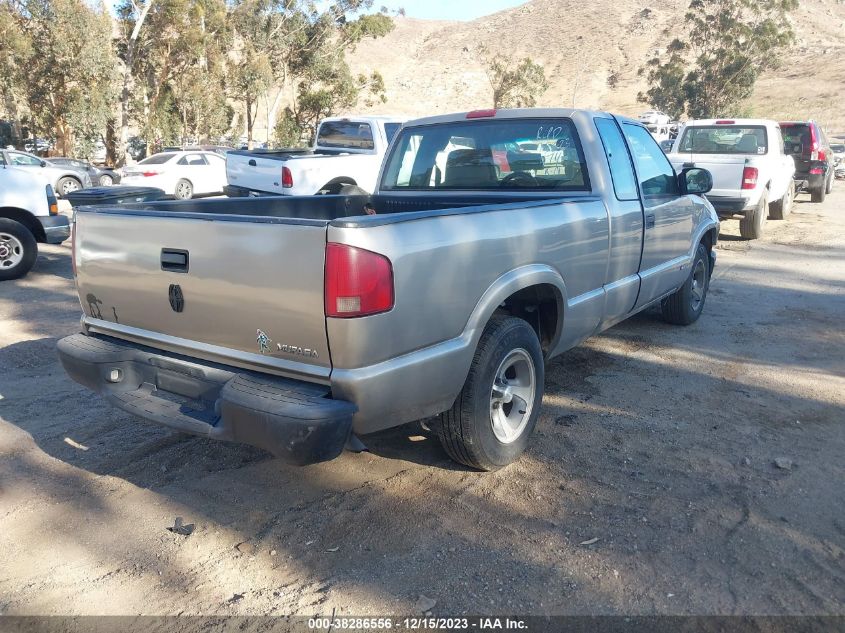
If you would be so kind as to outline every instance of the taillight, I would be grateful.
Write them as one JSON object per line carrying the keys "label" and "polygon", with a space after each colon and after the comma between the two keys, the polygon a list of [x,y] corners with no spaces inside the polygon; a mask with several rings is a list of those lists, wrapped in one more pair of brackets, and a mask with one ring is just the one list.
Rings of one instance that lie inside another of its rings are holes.
{"label": "taillight", "polygon": [[819,149],[817,153],[817,160],[824,161],[826,161],[826,153],[823,149]]}
{"label": "taillight", "polygon": [[730,125],[735,124],[735,120],[717,120],[715,123],[718,125]]}
{"label": "taillight", "polygon": [[342,244],[328,243],[326,247],[325,280],[325,308],[327,317],[349,318],[375,314],[392,310],[394,303],[394,291],[392,267],[390,260],[382,255],[358,248]]}
{"label": "taillight", "polygon": [[293,179],[291,170],[285,165],[282,169],[282,186],[285,188],[293,188]]}
{"label": "taillight", "polygon": [[820,175],[824,173],[823,169],[819,167],[815,167],[810,169],[809,172],[810,175]]}
{"label": "taillight", "polygon": [[758,173],[758,169],[753,167],[746,166],[743,171],[742,178],[742,189],[753,189],[757,186]]}
{"label": "taillight", "polygon": [[810,124],[809,126],[811,145],[811,151],[810,160],[824,160],[823,155],[825,154],[821,151],[822,157],[819,156],[819,144],[818,139],[814,125]]}
{"label": "taillight", "polygon": [[144,177],[151,177],[160,175],[160,172],[154,171],[144,171],[140,174]]}
{"label": "taillight", "polygon": [[466,119],[487,118],[495,117],[496,113],[496,109],[483,109],[481,110],[475,110],[470,112],[466,114]]}

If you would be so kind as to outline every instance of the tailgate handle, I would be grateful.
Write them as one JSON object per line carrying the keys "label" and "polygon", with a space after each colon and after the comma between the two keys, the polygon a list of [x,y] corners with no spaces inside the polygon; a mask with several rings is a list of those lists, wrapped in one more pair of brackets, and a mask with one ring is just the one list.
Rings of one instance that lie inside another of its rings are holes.
{"label": "tailgate handle", "polygon": [[162,249],[161,254],[161,269],[164,271],[188,273],[189,254],[187,250],[169,249]]}
{"label": "tailgate handle", "polygon": [[253,167],[257,166],[256,160],[255,159],[251,159],[248,161],[248,165]]}

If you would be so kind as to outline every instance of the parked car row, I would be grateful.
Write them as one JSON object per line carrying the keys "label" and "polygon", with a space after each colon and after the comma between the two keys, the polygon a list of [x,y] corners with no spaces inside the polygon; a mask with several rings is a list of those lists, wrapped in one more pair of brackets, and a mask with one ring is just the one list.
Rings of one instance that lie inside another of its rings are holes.
{"label": "parked car row", "polygon": [[713,177],[714,187],[708,198],[722,219],[740,217],[740,236],[749,239],[756,239],[762,236],[767,219],[784,220],[793,208],[795,196],[802,191],[809,192],[812,202],[822,202],[832,189],[835,176],[835,161],[834,152],[822,128],[814,121],[777,122],[765,119],[711,119],[686,122],[670,147],[660,144],[677,169],[694,166],[707,168]]}

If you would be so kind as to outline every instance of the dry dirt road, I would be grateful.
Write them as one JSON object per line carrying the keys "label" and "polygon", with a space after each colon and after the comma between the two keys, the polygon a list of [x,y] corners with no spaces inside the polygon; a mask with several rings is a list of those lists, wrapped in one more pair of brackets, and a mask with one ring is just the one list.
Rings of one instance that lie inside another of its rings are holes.
{"label": "dry dirt road", "polygon": [[[769,222],[765,240],[739,241],[736,222],[724,222],[717,266],[703,318],[688,329],[668,326],[654,313],[642,314],[555,360],[548,369],[544,406],[531,449],[518,463],[491,475],[455,467],[423,426],[406,427],[367,440],[372,451],[301,469],[285,466],[258,450],[197,439],[134,421],[66,378],[55,357],[55,340],[77,330],[78,312],[67,247],[47,247],[30,277],[0,289],[0,614],[290,614],[413,614],[421,594],[436,601],[433,614],[845,614],[845,185],[840,184],[824,204],[810,204],[803,195],[788,222]],[[167,531],[177,517],[196,528],[188,537]]]}

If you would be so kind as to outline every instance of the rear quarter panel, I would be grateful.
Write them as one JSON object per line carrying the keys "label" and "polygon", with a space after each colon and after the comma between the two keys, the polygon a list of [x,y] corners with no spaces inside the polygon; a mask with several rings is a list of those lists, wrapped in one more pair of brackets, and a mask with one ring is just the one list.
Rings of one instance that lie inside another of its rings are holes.
{"label": "rear quarter panel", "polygon": [[[607,268],[609,239],[607,211],[599,198],[572,198],[516,205],[483,213],[464,213],[379,225],[379,217],[360,219],[355,227],[336,222],[328,227],[328,241],[348,244],[386,255],[393,263],[395,290],[395,307],[390,312],[357,319],[326,319],[334,368],[350,369],[367,366],[460,336],[484,293],[502,276],[521,267],[537,264],[553,268],[563,280],[563,301],[601,289]],[[570,321],[567,326],[577,331],[578,321]],[[597,323],[581,328],[594,329]]]}

